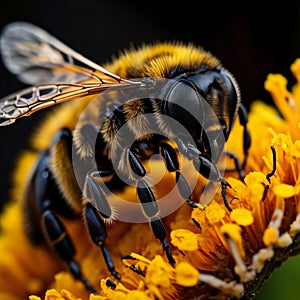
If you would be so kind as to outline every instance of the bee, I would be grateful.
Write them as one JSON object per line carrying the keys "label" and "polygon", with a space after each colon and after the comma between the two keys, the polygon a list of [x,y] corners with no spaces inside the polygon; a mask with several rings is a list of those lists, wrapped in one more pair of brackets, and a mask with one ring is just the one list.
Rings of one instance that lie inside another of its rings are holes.
{"label": "bee", "polygon": [[152,155],[160,156],[167,172],[173,174],[180,197],[192,208],[199,207],[191,197],[192,191],[189,179],[184,175],[180,156],[190,162],[197,173],[210,182],[218,183],[221,187],[225,206],[231,210],[225,191],[231,185],[221,176],[221,168],[216,166],[224,152],[224,147],[237,117],[244,129],[243,138],[244,159],[241,163],[234,153],[226,152],[234,161],[236,169],[242,181],[250,143],[250,136],[247,126],[247,112],[241,101],[240,90],[234,77],[215,56],[200,47],[179,42],[160,42],[125,51],[105,67],[98,65],[70,48],[44,30],[26,22],[16,22],[7,25],[1,34],[1,51],[4,63],[9,70],[30,87],[10,95],[0,100],[0,126],[11,125],[18,119],[55,105],[54,116],[40,126],[40,134],[52,132],[45,137],[44,145],[28,177],[24,195],[23,208],[24,228],[29,239],[35,246],[46,242],[68,266],[73,276],[81,281],[89,291],[95,293],[94,288],[84,276],[75,258],[74,244],[59,216],[67,218],[82,218],[92,242],[101,249],[108,270],[117,279],[121,279],[105,243],[107,235],[106,225],[120,215],[109,199],[109,193],[132,185],[135,190],[142,214],[149,223],[155,237],[160,242],[170,264],[175,264],[171,249],[166,240],[167,232],[163,223],[160,208],[147,165]]}

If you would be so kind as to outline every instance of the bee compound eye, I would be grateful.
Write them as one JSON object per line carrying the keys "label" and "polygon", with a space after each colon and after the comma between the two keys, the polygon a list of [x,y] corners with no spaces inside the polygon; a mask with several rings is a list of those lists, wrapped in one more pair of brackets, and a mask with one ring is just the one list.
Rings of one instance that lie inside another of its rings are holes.
{"label": "bee compound eye", "polygon": [[[193,86],[188,81],[182,80],[175,83],[171,88],[167,96],[165,104],[165,112],[168,117],[177,121],[186,129],[188,133],[195,137],[198,135],[202,128],[203,123],[205,118],[205,112],[203,108],[203,103],[204,99]],[[184,134],[180,128],[172,128],[177,135]]]}

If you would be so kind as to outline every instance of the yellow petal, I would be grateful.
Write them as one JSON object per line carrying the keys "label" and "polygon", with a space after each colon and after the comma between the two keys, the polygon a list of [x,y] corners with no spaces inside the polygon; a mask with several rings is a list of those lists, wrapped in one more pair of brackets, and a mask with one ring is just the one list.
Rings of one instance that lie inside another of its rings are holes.
{"label": "yellow petal", "polygon": [[47,290],[46,293],[45,300],[65,300],[58,291],[54,289],[49,289],[51,290]]}
{"label": "yellow petal", "polygon": [[151,298],[147,296],[144,292],[140,291],[133,291],[129,292],[126,296],[126,300],[151,300]]}
{"label": "yellow petal", "polygon": [[76,297],[70,292],[69,291],[64,289],[64,290],[61,291],[61,295],[63,296],[63,299],[68,300],[82,300]]}
{"label": "yellow petal", "polygon": [[290,69],[291,69],[292,72],[294,77],[296,78],[299,83],[300,81],[300,60],[298,57],[293,64],[292,64]]}
{"label": "yellow petal", "polygon": [[268,74],[267,78],[264,84],[265,89],[271,93],[274,94],[281,96],[286,94],[287,79],[285,77],[280,74]]}
{"label": "yellow petal", "polygon": [[300,157],[300,140],[297,140],[294,145],[294,156],[298,158]]}
{"label": "yellow petal", "polygon": [[278,134],[274,139],[273,137],[272,144],[280,146],[286,153],[289,153],[290,150],[293,146],[292,138],[290,136],[283,134]]}

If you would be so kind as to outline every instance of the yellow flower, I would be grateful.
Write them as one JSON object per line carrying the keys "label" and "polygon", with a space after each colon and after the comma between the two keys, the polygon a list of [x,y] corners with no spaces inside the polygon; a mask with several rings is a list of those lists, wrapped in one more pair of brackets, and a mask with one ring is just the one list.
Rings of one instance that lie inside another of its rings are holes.
{"label": "yellow flower", "polygon": [[[232,187],[226,189],[232,212],[225,207],[220,190],[209,203],[192,208],[185,204],[164,219],[168,235],[167,239],[176,263],[173,265],[169,263],[161,246],[154,237],[148,225],[123,223],[113,225],[108,228],[107,246],[121,275],[121,281],[112,278],[106,270],[98,248],[90,242],[82,224],[78,221],[68,221],[68,228],[78,250],[76,258],[88,280],[96,288],[97,294],[90,294],[80,281],[75,280],[67,271],[63,271],[59,260],[42,246],[34,246],[30,244],[23,231],[20,201],[16,201],[7,207],[1,218],[2,231],[0,241],[0,299],[19,300],[24,299],[37,300],[63,300],[150,299],[188,299],[199,298],[228,299],[254,296],[258,292],[262,284],[281,263],[299,252],[300,214],[300,59],[290,66],[297,82],[290,92],[287,88],[287,80],[280,74],[269,74],[265,83],[265,88],[273,97],[275,106],[271,107],[257,100],[251,107],[249,117],[249,129],[251,133],[252,143],[245,171],[246,176],[243,183],[234,171],[226,172],[224,177]],[[237,123],[233,129],[226,147],[243,159],[243,152],[241,143],[242,127]],[[164,182],[157,190],[164,194],[168,182],[174,179],[173,175],[166,175]],[[30,153],[21,161],[25,169],[32,165],[34,158]],[[135,196],[135,190],[129,187],[120,193],[127,199]],[[200,179],[190,199],[197,201],[201,192]],[[16,184],[21,190],[25,180],[16,175]],[[151,168],[161,168],[160,162],[152,162]]]}

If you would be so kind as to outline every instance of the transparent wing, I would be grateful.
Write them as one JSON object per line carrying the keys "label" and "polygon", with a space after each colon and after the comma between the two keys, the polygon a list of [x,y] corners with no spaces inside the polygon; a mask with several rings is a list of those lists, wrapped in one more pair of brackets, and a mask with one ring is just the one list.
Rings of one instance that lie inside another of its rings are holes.
{"label": "transparent wing", "polygon": [[62,83],[60,84],[46,84],[28,88],[3,98],[0,103],[0,126],[5,126],[14,123],[16,119],[26,116],[28,116],[37,111],[59,103],[65,102],[77,98],[99,93],[104,90],[110,87],[116,86],[116,84],[109,83],[97,84],[72,84]]}
{"label": "transparent wing", "polygon": [[91,61],[64,44],[60,41],[42,29],[36,26],[26,22],[14,22],[9,24],[3,29],[0,41],[0,48],[5,66],[23,82],[30,85],[37,85],[47,83],[63,82],[74,83],[94,77],[91,71],[97,70],[106,75],[120,81],[119,77]]}
{"label": "transparent wing", "polygon": [[70,48],[42,29],[29,23],[23,22],[15,22],[7,25],[3,31],[0,40],[0,48],[2,55],[3,61],[7,68],[23,82],[34,86],[8,96],[0,100],[0,126],[8,125],[14,122],[18,118],[29,115],[40,109],[87,95],[98,93],[110,87],[126,85],[140,85],[141,82],[123,79],[91,61]]}

